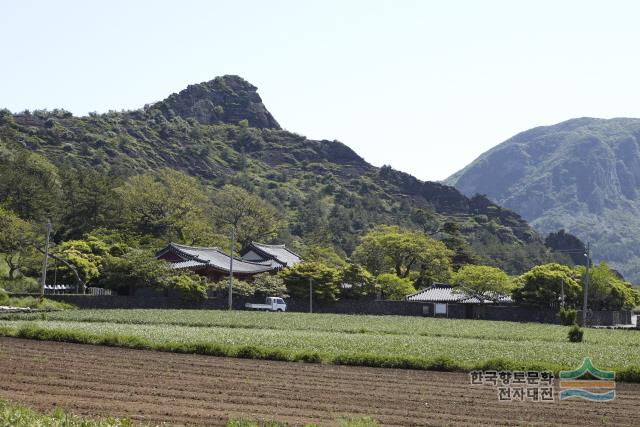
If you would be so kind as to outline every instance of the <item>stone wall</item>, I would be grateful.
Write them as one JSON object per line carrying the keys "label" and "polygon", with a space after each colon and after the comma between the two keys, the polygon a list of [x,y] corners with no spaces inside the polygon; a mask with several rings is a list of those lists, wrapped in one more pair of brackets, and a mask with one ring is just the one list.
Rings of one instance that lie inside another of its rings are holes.
{"label": "stone wall", "polygon": [[[180,308],[203,309],[225,309],[229,306],[226,298],[210,298],[201,302],[189,301],[174,295],[166,296],[160,293],[150,293],[143,296],[63,295],[47,295],[47,298],[67,302],[81,308],[109,309],[114,308]],[[556,311],[523,306],[481,304],[448,304],[446,318],[473,319],[524,322],[559,323]],[[434,303],[402,301],[346,300],[327,303],[314,303],[313,313],[392,315],[415,316],[434,316]],[[631,324],[631,311],[592,311],[588,322],[588,326],[609,326],[619,324]],[[301,300],[288,300],[288,310],[295,312],[309,312],[309,300]],[[258,302],[253,298],[235,297],[233,303],[234,309],[243,309],[246,302]],[[577,319],[581,321],[581,314],[579,310]]]}

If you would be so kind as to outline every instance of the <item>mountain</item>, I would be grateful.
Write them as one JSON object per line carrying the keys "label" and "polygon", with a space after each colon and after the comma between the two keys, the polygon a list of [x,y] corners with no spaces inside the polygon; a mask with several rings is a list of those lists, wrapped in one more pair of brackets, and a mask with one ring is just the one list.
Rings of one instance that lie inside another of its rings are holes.
{"label": "mountain", "polygon": [[60,169],[88,167],[107,175],[116,183],[128,176],[167,167],[181,171],[198,178],[207,185],[216,188],[228,183],[239,185],[267,200],[286,217],[288,228],[280,234],[279,241],[319,242],[332,245],[343,255],[349,255],[356,245],[360,235],[375,224],[395,224],[422,229],[442,239],[444,229],[460,235],[451,241],[469,245],[480,259],[503,268],[512,273],[519,273],[551,257],[542,240],[520,216],[480,196],[468,198],[453,187],[434,182],[423,182],[412,176],[386,166],[379,168],[372,166],[347,146],[338,141],[314,140],[283,130],[264,105],[254,86],[237,76],[222,76],[208,82],[194,85],[161,101],[138,110],[76,117],[63,110],[25,112],[14,114],[6,110],[0,112],[0,158],[24,149],[41,154]]}
{"label": "mountain", "polygon": [[629,280],[640,284],[640,119],[628,118],[603,119],[591,118],[577,118],[551,126],[539,127],[520,133],[483,154],[466,167],[445,180],[467,195],[484,194],[496,202],[519,213],[541,232],[547,233],[562,229],[592,243],[594,259],[606,261],[617,269]]}

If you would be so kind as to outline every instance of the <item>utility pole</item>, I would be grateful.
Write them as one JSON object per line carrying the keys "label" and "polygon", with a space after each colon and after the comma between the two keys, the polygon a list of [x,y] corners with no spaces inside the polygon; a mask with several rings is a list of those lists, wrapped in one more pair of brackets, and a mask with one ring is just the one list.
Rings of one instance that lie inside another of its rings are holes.
{"label": "utility pole", "polygon": [[313,312],[312,305],[312,277],[309,277],[309,313],[311,313]]}
{"label": "utility pole", "polygon": [[46,279],[48,263],[48,258],[49,254],[48,253],[50,240],[51,228],[51,222],[49,219],[47,222],[47,230],[45,242],[45,251],[44,255],[42,271],[41,280],[41,297],[44,297],[45,291]]}
{"label": "utility pole", "polygon": [[233,263],[235,235],[235,227],[236,226],[232,225],[230,239],[230,255],[229,278],[228,301],[228,309],[232,311],[233,293]]}
{"label": "utility pole", "polygon": [[590,242],[587,242],[587,244],[585,256],[587,261],[586,266],[586,270],[583,291],[583,300],[582,321],[582,326],[586,328],[587,316],[588,299],[589,281],[590,257]]}

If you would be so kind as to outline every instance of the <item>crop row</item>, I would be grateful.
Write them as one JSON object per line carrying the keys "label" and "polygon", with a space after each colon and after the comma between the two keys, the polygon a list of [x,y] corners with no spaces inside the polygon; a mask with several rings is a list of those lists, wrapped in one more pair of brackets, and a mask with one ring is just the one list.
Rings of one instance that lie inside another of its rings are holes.
{"label": "crop row", "polygon": [[[470,320],[439,319],[401,316],[369,316],[326,314],[283,313],[267,313],[240,311],[202,310],[128,310],[71,310],[41,314],[4,315],[6,320],[35,320],[68,321],[88,323],[110,323],[126,325],[164,325],[218,328],[259,329],[287,331],[308,331],[381,335],[406,335],[428,337],[442,337],[497,341],[517,341],[559,343],[567,343],[567,327],[544,324]],[[585,343],[605,346],[634,347],[636,352],[640,352],[640,334],[631,331],[590,329],[585,332]]]}

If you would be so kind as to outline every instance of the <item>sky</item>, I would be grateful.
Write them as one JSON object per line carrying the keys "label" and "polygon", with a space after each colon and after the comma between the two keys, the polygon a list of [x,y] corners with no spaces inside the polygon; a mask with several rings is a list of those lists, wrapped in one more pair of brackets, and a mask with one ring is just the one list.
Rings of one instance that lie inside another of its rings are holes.
{"label": "sky", "polygon": [[111,110],[136,109],[179,91],[191,84],[210,80],[219,75],[238,74],[256,86],[268,109],[284,128],[313,139],[340,140],[377,167],[386,164],[426,180],[443,180],[475,159],[478,155],[521,131],[578,117],[640,117],[640,2],[571,0],[471,1],[346,1],[267,1],[31,1],[4,1],[0,10],[1,57],[0,66],[0,107],[16,112],[26,109],[63,108],[77,115]]}

